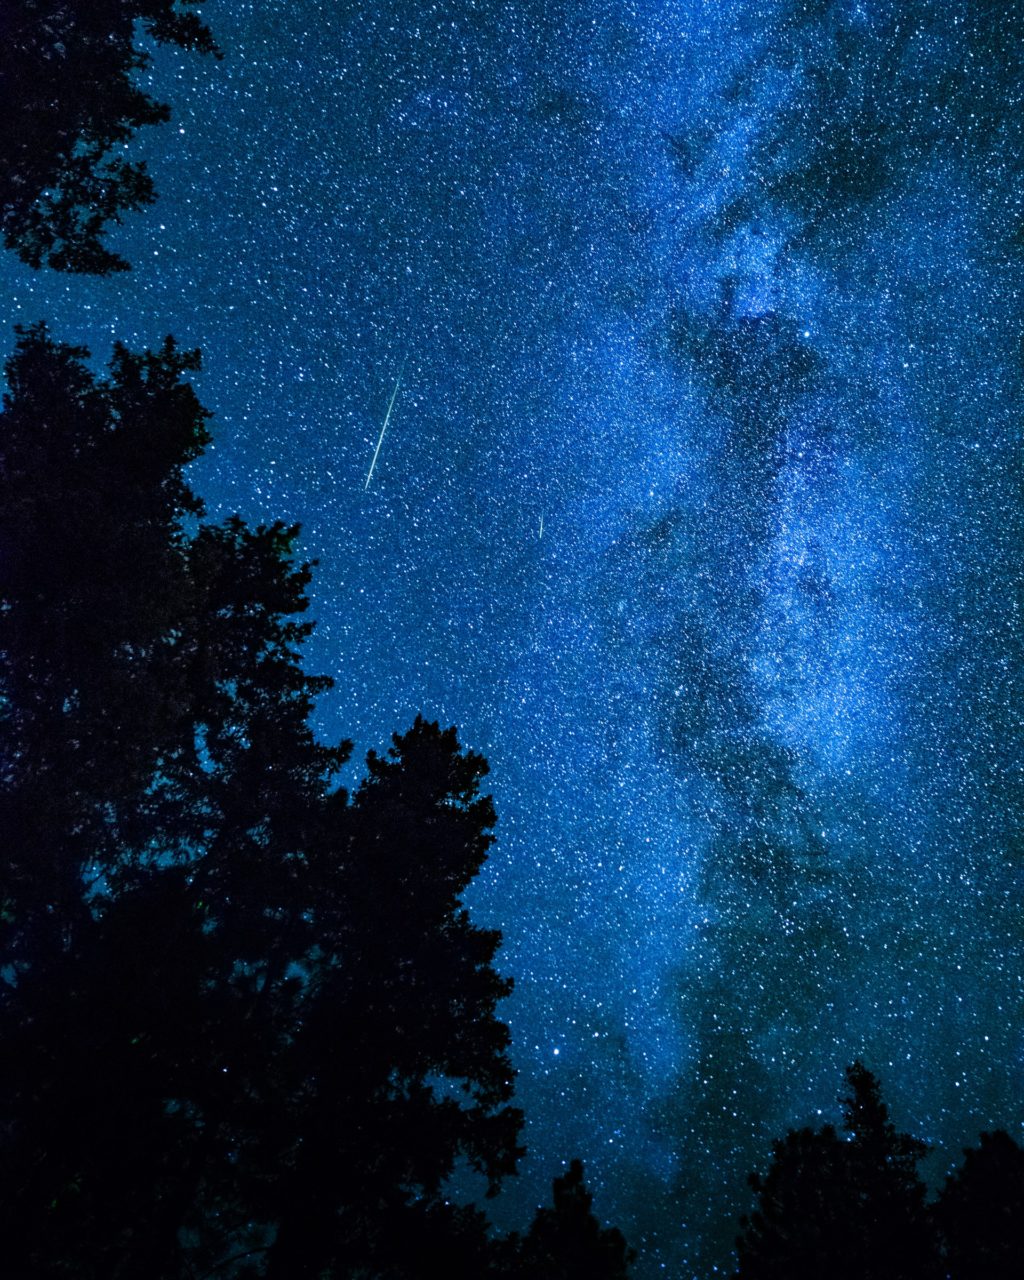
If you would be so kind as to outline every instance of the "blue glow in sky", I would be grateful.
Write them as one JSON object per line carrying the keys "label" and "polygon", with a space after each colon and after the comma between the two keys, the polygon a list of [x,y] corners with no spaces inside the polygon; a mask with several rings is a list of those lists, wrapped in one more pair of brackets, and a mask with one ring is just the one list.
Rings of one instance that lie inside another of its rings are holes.
{"label": "blue glow in sky", "polygon": [[[154,345],[166,332],[203,349],[202,399],[214,412],[215,443],[195,477],[213,512],[302,521],[304,554],[318,558],[310,665],[338,682],[319,710],[324,734],[377,748],[422,709],[490,759],[500,838],[471,901],[480,918],[500,928],[529,1157],[498,1210],[519,1226],[567,1158],[582,1155],[599,1209],[641,1250],[640,1275],[726,1265],[747,1175],[786,1126],[833,1114],[844,1066],[859,1054],[881,1077],[899,1124],[937,1143],[936,1173],[982,1128],[1022,1126],[1022,666],[1021,311],[1024,229],[1021,5],[942,0],[723,0],[717,3],[344,3],[208,0],[206,17],[227,57],[219,64],[160,50],[152,75],[175,120],[132,144],[149,159],[161,199],[115,237],[136,270],[107,280],[62,279],[3,262],[4,326],[50,316],[57,335],[106,354],[112,340]],[[400,368],[403,380],[369,489],[363,485]]]}

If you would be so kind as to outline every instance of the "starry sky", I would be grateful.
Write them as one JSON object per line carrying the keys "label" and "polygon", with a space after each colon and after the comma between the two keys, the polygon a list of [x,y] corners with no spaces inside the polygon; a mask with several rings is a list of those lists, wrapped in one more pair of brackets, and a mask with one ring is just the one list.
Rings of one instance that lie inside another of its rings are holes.
{"label": "starry sky", "polygon": [[[175,117],[131,144],[152,170],[161,199],[112,238],[136,270],[104,281],[32,273],[8,255],[0,267],[0,314],[10,350],[13,324],[48,317],[57,336],[106,356],[113,340],[152,346],[167,332],[205,352],[200,395],[214,412],[215,443],[193,475],[213,514],[302,521],[302,554],[318,559],[308,666],[337,680],[317,712],[323,735],[378,749],[422,709],[490,759],[500,838],[470,898],[477,920],[504,931],[501,967],[517,984],[507,1005],[530,1155],[494,1210],[503,1226],[522,1226],[569,1156],[583,1157],[599,1211],[641,1251],[638,1275],[704,1276],[727,1264],[749,1173],[788,1126],[835,1120],[843,1067],[859,1055],[880,1075],[896,1121],[936,1147],[927,1168],[938,1178],[983,1128],[1024,1126],[1024,737],[1022,403],[1024,4],[1014,0],[266,0],[206,0],[224,62],[159,49],[145,78]],[[400,371],[403,377],[369,488],[365,479]]]}

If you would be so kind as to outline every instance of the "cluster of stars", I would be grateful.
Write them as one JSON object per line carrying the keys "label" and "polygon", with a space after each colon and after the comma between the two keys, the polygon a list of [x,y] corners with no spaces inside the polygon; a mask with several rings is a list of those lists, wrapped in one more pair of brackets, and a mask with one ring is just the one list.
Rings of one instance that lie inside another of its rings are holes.
{"label": "cluster of stars", "polygon": [[936,1145],[935,1172],[981,1129],[1022,1124],[1021,772],[1024,714],[1019,593],[1024,524],[1019,485],[1022,272],[1020,8],[925,0],[805,5],[794,0],[569,5],[491,0],[425,6],[207,2],[203,12],[227,58],[216,66],[160,49],[148,74],[176,121],[139,139],[161,194],[157,210],[127,220],[114,245],[137,265],[130,277],[67,280],[3,262],[5,325],[56,316],[58,334],[105,357],[112,339],[153,346],[168,332],[205,353],[199,393],[214,413],[215,443],[193,478],[214,513],[303,522],[303,555],[318,559],[309,665],[338,682],[317,712],[323,735],[378,748],[419,711],[452,724],[490,760],[500,836],[470,906],[506,938],[500,964],[517,982],[508,1007],[530,1155],[496,1209],[518,1228],[566,1157],[582,1155],[600,1212],[641,1248],[640,1276],[725,1267],[749,1172],[788,1125],[835,1118],[843,1067],[859,1054],[879,1073],[900,1123]]}

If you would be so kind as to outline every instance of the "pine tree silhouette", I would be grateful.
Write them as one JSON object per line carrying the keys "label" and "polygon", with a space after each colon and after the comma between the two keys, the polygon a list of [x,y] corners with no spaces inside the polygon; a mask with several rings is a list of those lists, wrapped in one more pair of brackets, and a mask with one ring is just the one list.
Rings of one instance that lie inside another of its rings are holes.
{"label": "pine tree silhouette", "polygon": [[756,1210],[741,1221],[736,1280],[805,1280],[826,1275],[841,1280],[920,1280],[938,1275],[936,1250],[924,1204],[925,1189],[916,1168],[927,1148],[919,1141],[894,1129],[881,1098],[878,1080],[858,1061],[846,1071],[850,1093],[845,1099],[844,1127],[850,1137],[842,1139],[831,1126],[793,1131],[773,1145],[773,1161],[766,1176],[754,1175],[749,1179],[758,1201]]}

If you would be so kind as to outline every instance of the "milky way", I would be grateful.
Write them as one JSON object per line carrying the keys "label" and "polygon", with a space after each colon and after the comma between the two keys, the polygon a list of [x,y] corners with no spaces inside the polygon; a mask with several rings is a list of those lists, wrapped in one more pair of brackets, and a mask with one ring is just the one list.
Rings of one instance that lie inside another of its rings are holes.
{"label": "milky way", "polygon": [[[496,1212],[518,1226],[567,1158],[582,1155],[601,1211],[641,1250],[640,1274],[702,1275],[727,1262],[747,1176],[786,1127],[834,1117],[843,1067],[859,1054],[880,1076],[898,1122],[937,1146],[929,1167],[937,1177],[980,1129],[1024,1124],[1022,824],[1024,494],[1021,485],[1024,17],[1016,0],[608,3],[208,2],[205,15],[227,57],[218,64],[160,49],[151,76],[175,121],[138,139],[162,198],[115,236],[135,272],[100,282],[33,274],[10,259],[2,265],[4,327],[42,317],[101,358],[114,340],[153,345],[168,331],[205,352],[200,393],[215,413],[215,444],[194,477],[214,513],[302,520],[304,553],[318,558],[310,666],[337,679],[319,711],[322,733],[377,748],[422,709],[490,758],[500,839],[471,900],[478,918],[504,931],[503,967],[517,982],[508,1005],[530,1154]],[[363,485],[402,362],[402,387],[369,491]]]}

